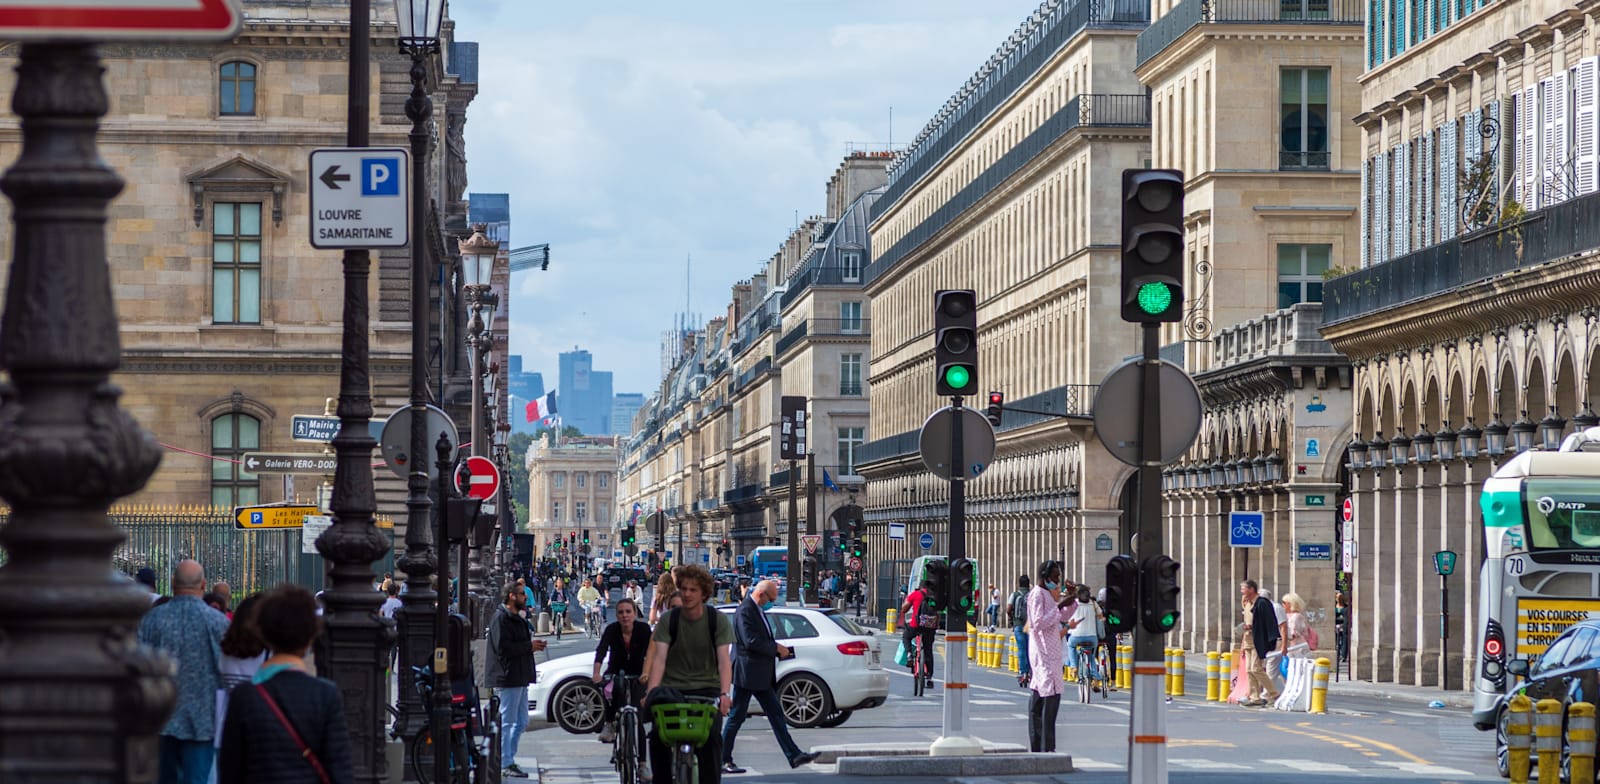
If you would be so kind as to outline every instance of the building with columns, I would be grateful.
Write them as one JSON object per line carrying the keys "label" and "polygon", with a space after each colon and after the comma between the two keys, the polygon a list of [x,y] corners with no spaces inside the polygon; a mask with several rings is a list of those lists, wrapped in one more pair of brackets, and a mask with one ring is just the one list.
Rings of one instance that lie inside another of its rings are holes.
{"label": "building with columns", "polygon": [[535,558],[556,555],[561,539],[581,544],[587,535],[593,557],[610,557],[613,546],[619,543],[615,535],[617,516],[617,440],[613,437],[577,436],[559,436],[548,430],[530,446],[523,464],[529,473],[529,521],[526,532],[534,535]]}
{"label": "building with columns", "polygon": [[1327,283],[1323,334],[1353,366],[1354,424],[1347,461],[1355,516],[1352,657],[1356,677],[1420,684],[1468,689],[1477,669],[1480,616],[1471,598],[1452,610],[1447,646],[1436,630],[1440,598],[1430,559],[1436,550],[1454,550],[1459,557],[1452,594],[1476,598],[1483,547],[1477,501],[1482,481],[1509,456],[1537,444],[1553,449],[1564,433],[1594,424],[1595,369],[1599,354],[1600,248],[1600,171],[1596,168],[1596,2],[1468,3],[1438,4],[1375,3],[1367,22],[1366,73],[1361,77],[1362,267]]}

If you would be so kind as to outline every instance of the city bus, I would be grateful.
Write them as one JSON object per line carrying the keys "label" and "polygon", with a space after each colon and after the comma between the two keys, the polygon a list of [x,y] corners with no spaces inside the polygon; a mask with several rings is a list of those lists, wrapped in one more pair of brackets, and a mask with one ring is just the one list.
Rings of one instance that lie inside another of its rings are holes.
{"label": "city bus", "polygon": [[1512,659],[1536,660],[1564,629],[1582,620],[1600,617],[1600,487],[1600,427],[1568,436],[1558,452],[1526,451],[1503,464],[1484,483],[1480,497],[1485,553],[1480,572],[1478,647],[1480,659],[1475,679],[1473,725],[1481,730],[1494,730],[1503,699],[1516,685],[1506,666]]}
{"label": "city bus", "polygon": [[752,576],[757,580],[767,577],[787,578],[788,565],[788,548],[781,546],[762,546],[754,549],[749,560],[752,565]]}

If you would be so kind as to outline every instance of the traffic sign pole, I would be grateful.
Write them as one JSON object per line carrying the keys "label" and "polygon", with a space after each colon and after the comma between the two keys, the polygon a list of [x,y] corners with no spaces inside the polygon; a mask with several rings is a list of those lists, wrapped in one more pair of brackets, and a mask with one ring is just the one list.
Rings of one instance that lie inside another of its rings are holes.
{"label": "traffic sign pole", "polygon": [[[1168,781],[1167,764],[1165,692],[1165,654],[1163,637],[1148,630],[1141,622],[1134,630],[1133,692],[1131,701],[1129,761],[1130,781],[1136,784],[1164,784]],[[1161,494],[1161,442],[1160,369],[1158,323],[1143,323],[1141,327],[1143,349],[1141,362],[1142,376],[1138,477],[1137,559],[1142,570],[1147,560],[1162,553],[1164,545],[1160,514]]]}
{"label": "traffic sign pole", "polygon": [[[967,617],[959,611],[955,596],[946,596],[941,598],[946,609],[945,662],[946,667],[941,729],[941,736],[931,744],[929,752],[931,756],[981,754],[981,744],[967,734],[966,725],[968,708],[966,675]],[[961,396],[951,396],[952,423],[950,445],[950,494],[947,562],[951,564],[965,557],[964,485],[968,471],[965,458],[963,428],[960,424],[963,413]],[[953,573],[948,583],[953,594],[956,580]]]}

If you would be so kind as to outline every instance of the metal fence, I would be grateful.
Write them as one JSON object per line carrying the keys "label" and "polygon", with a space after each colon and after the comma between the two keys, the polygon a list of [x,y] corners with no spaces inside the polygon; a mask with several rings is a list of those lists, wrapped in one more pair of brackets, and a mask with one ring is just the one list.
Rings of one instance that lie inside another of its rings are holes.
{"label": "metal fence", "polygon": [[[128,537],[113,554],[113,567],[131,578],[147,566],[155,572],[159,593],[170,594],[172,570],[180,560],[194,559],[206,569],[208,582],[227,581],[236,598],[285,582],[296,583],[315,591],[324,588],[324,561],[319,554],[302,552],[302,528],[248,531],[237,529],[232,509],[198,506],[130,506],[112,508],[109,518]],[[374,564],[376,575],[394,571],[392,546],[385,558]],[[10,523],[11,511],[0,509],[0,529]],[[392,522],[380,520],[381,531],[392,540]],[[0,547],[0,565],[8,561],[5,549]]]}

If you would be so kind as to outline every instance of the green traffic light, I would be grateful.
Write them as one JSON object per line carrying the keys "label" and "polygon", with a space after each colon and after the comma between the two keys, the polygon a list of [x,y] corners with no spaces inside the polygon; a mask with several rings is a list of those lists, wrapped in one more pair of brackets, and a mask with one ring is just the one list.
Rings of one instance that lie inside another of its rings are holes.
{"label": "green traffic light", "polygon": [[1172,612],[1167,612],[1160,617],[1160,624],[1163,629],[1170,629],[1175,626],[1177,619],[1176,613]]}
{"label": "green traffic light", "polygon": [[1167,311],[1172,304],[1173,296],[1171,288],[1165,282],[1148,282],[1141,285],[1137,293],[1137,304],[1141,312],[1151,315],[1158,315]]}
{"label": "green traffic light", "polygon": [[953,389],[963,389],[967,387],[971,379],[971,375],[969,369],[962,365],[953,365],[945,370],[945,381],[946,385]]}

